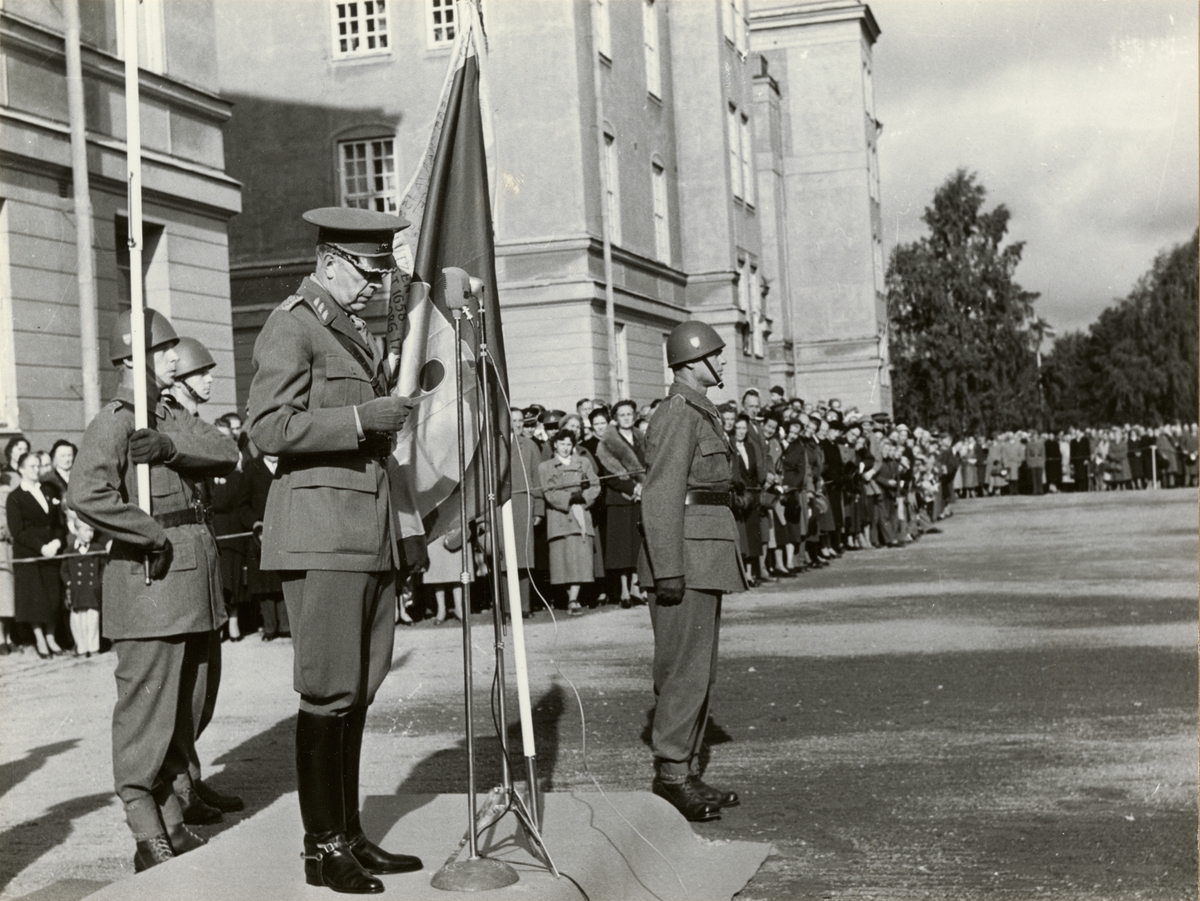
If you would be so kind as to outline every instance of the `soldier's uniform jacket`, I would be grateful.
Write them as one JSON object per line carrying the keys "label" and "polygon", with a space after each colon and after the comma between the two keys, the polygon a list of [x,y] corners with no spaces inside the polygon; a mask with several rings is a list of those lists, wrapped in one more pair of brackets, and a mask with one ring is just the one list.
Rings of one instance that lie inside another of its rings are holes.
{"label": "soldier's uniform jacket", "polygon": [[646,437],[647,473],[642,492],[642,517],[645,541],[639,559],[639,578],[648,586],[656,579],[684,577],[686,588],[710,591],[733,592],[745,590],[746,582],[737,546],[737,525],[729,506],[685,504],[688,490],[730,493],[732,485],[732,450],[724,434],[721,415],[705,395],[676,381],[653,415]]}
{"label": "soldier's uniform jacket", "polygon": [[268,497],[262,539],[262,570],[326,570],[368,572],[387,571],[400,563],[395,545],[388,477],[389,448],[372,435],[360,443],[354,407],[383,394],[382,361],[373,343],[364,338],[335,300],[311,278],[306,278],[296,293],[270,314],[256,342],[253,357],[256,369],[250,390],[248,427],[251,440],[264,453],[279,456],[279,467]]}
{"label": "soldier's uniform jacket", "polygon": [[[135,431],[133,398],[130,388],[122,386],[115,399],[100,410],[85,432],[69,485],[68,501],[82,519],[114,539],[103,579],[104,614],[103,635],[111,639],[149,638],[215,630],[226,621],[217,560],[217,546],[208,525],[198,522],[164,528],[154,517],[194,509],[199,502],[198,483],[206,477],[228,473],[237,463],[237,445],[214,427],[191,415],[167,395],[154,399],[148,425],[169,436],[176,447],[170,461],[150,466],[152,517],[138,506],[136,466],[129,457],[129,436]],[[161,545],[165,536],[173,544],[173,560],[166,578],[145,585],[145,551]]]}

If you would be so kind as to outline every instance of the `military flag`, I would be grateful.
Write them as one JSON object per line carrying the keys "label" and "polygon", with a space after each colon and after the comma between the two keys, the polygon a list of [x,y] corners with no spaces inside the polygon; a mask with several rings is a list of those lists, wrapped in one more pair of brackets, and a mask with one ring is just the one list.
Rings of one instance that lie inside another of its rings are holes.
{"label": "military flag", "polygon": [[[494,241],[481,95],[478,26],[471,3],[460,5],[464,13],[426,153],[401,203],[399,213],[412,222],[416,249],[397,248],[400,261],[407,250],[412,262],[410,278],[400,278],[393,287],[387,341],[393,355],[399,348],[396,395],[423,397],[399,435],[395,458],[401,470],[395,499],[403,538],[424,534],[428,541],[448,533],[459,524],[459,490],[467,491],[468,517],[482,512],[482,459],[477,382],[481,340],[485,339],[492,366],[489,378],[500,447],[507,444],[510,427],[506,401],[508,385],[496,284]],[[455,371],[454,322],[446,301],[443,269],[456,266],[485,283],[487,335],[480,334],[478,310],[471,305],[472,320],[462,322],[464,370],[461,387]],[[459,486],[456,402],[460,387],[466,404],[465,454],[468,466],[466,485]],[[508,496],[505,467],[497,466],[501,501]]]}

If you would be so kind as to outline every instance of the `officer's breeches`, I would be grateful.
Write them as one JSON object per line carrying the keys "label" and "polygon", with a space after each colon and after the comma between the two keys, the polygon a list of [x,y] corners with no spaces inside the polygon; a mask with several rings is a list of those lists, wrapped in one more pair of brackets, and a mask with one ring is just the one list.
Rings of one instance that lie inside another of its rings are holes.
{"label": "officer's breeches", "polygon": [[660,776],[673,780],[698,772],[699,756],[716,676],[720,623],[721,593],[700,591],[687,588],[681,604],[660,606],[651,592],[649,606],[655,638],[653,678],[656,703],[652,731],[652,748]]}
{"label": "officer's breeches", "polygon": [[116,793],[123,802],[130,827],[137,837],[160,833],[159,811],[166,820],[177,816],[177,807],[163,808],[169,801],[174,805],[172,785],[176,776],[187,771],[189,757],[194,754],[194,720],[192,712],[192,689],[200,667],[207,657],[208,632],[149,639],[115,640],[117,697],[112,721],[112,753]]}
{"label": "officer's breeches", "polygon": [[370,705],[390,668],[394,640],[396,604],[394,574],[390,572],[282,571],[281,575],[294,649],[294,688],[300,695],[300,709],[320,715],[342,714],[354,707]]}

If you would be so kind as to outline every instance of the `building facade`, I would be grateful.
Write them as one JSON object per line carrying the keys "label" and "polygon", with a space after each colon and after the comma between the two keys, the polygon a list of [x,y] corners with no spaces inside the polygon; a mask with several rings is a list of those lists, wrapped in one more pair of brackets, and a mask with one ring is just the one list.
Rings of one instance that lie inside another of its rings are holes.
{"label": "building facade", "polygon": [[[764,95],[765,59],[753,52],[752,15],[744,0],[526,0],[484,3],[486,116],[491,130],[497,269],[512,402],[572,409],[580,397],[653,399],[669,383],[664,340],[674,325],[694,316],[712,324],[728,343],[725,398],[783,380],[791,391],[800,381],[794,360],[804,343],[788,331],[786,353],[779,349],[781,322],[804,335],[803,315],[796,315],[795,274],[781,263],[780,245],[795,239],[788,222],[785,127],[791,111],[777,82],[774,101]],[[460,13],[452,0],[269,0],[217,0],[217,57],[223,95],[235,105],[227,131],[227,170],[244,185],[244,212],[230,224],[231,271],[239,398],[245,399],[252,373],[251,348],[265,318],[313,267],[313,235],[299,215],[311,207],[346,204],[393,211],[427,144]],[[768,141],[761,118],[773,101],[774,137]],[[764,190],[764,170],[781,176]],[[611,271],[605,260],[605,235],[611,248]],[[382,324],[381,305],[370,318]]]}
{"label": "building facade", "polygon": [[806,398],[840,397],[846,407],[892,412],[891,385],[888,365],[885,263],[880,214],[880,182],[876,145],[882,126],[875,117],[872,82],[872,47],[881,32],[868,6],[839,0],[798,3],[782,0],[756,0],[751,11],[751,45],[764,63],[758,82],[760,144],[779,141],[780,170],[768,170],[766,155],[760,153],[759,178],[773,185],[772,199],[783,206],[786,214],[770,218],[783,226],[765,241],[767,272],[786,286],[773,310],[785,333],[774,346],[772,371],[782,379],[792,376],[795,393]]}
{"label": "building facade", "polygon": [[[62,437],[77,441],[85,427],[75,224],[62,5],[28,0],[6,0],[0,13],[0,437],[22,431],[37,450]],[[204,341],[217,361],[211,409],[216,415],[235,407],[226,223],[240,208],[239,185],[225,174],[222,130],[231,106],[217,94],[214,11],[208,0],[186,3],[140,0],[140,93],[143,149],[145,300],[172,319],[177,331]],[[126,0],[89,0],[81,4],[81,48],[98,317],[101,398],[110,398],[119,377],[108,361],[108,337],[118,310],[129,307],[128,205],[126,183],[123,4]]]}

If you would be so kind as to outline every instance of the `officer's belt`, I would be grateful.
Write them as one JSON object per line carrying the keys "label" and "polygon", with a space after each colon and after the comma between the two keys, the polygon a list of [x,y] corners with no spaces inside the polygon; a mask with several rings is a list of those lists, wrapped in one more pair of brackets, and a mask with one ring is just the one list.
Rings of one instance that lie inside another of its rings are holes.
{"label": "officer's belt", "polygon": [[190,524],[207,524],[212,519],[211,508],[200,505],[152,516],[163,528],[170,528]]}
{"label": "officer's belt", "polygon": [[689,489],[685,496],[685,505],[695,505],[731,507],[731,492],[720,492],[695,489]]}

